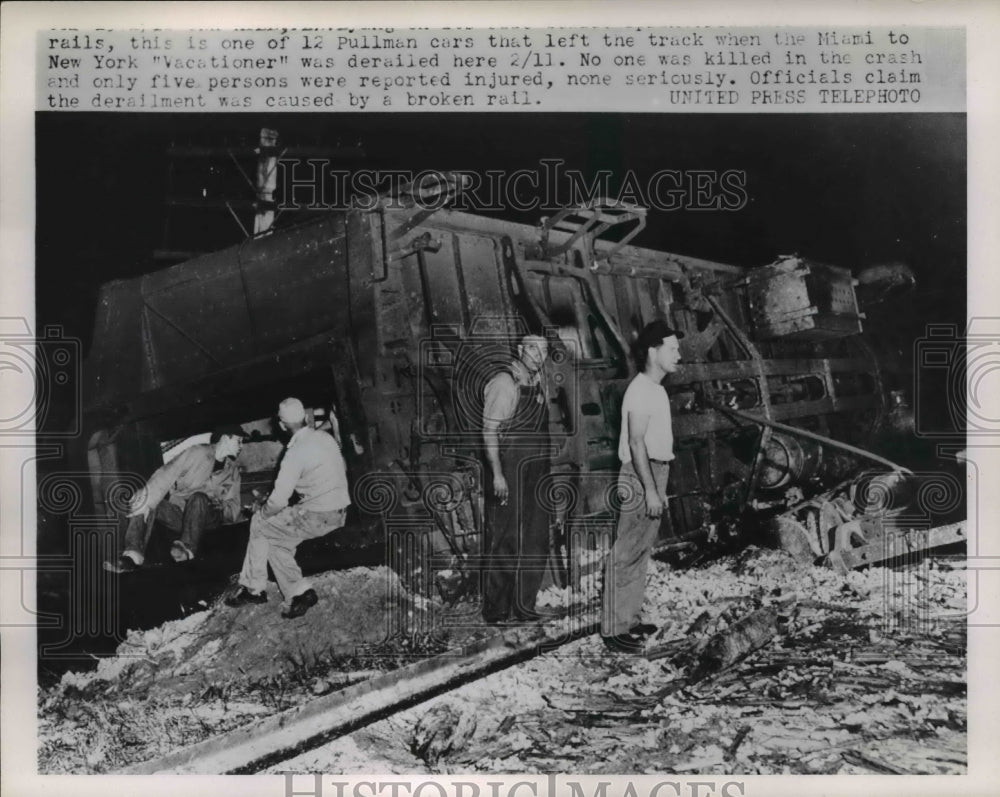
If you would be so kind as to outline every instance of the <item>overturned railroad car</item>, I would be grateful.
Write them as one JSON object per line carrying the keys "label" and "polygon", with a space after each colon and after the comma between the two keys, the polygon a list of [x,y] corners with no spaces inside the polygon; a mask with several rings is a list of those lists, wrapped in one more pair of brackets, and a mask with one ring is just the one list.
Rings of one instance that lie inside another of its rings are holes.
{"label": "overturned railroad car", "polygon": [[[388,197],[373,207],[332,213],[295,229],[276,231],[145,276],[106,284],[100,297],[93,345],[85,367],[89,473],[97,512],[113,513],[114,482],[122,472],[146,476],[187,441],[222,421],[242,423],[251,436],[241,455],[245,492],[269,488],[282,447],[270,422],[278,401],[291,394],[303,399],[315,424],[327,424],[341,441],[354,498],[347,528],[335,534],[345,546],[384,542],[394,565],[428,581],[471,569],[482,547],[484,482],[480,437],[483,386],[526,332],[549,335],[554,344],[546,375],[554,469],[533,496],[550,511],[553,578],[572,578],[575,550],[594,547],[613,528],[621,395],[636,370],[628,349],[639,328],[660,316],[683,332],[681,369],[667,381],[674,412],[676,461],[671,473],[670,506],[661,525],[661,548],[682,558],[751,529],[753,513],[777,511],[841,482],[865,462],[827,439],[869,448],[897,428],[909,382],[901,365],[867,339],[851,270],[792,255],[753,270],[631,245],[646,222],[644,209],[601,200],[545,218],[537,227],[447,209],[452,184],[441,196]],[[785,544],[817,557],[829,551],[833,532],[784,525]]]}

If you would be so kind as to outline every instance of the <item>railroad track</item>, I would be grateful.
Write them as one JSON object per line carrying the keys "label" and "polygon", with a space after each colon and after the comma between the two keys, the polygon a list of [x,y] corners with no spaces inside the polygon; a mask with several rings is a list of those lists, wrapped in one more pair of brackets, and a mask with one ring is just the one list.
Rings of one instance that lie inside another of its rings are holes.
{"label": "railroad track", "polygon": [[598,613],[590,611],[544,625],[498,630],[486,638],[381,675],[198,743],[174,751],[164,756],[121,769],[111,774],[252,774],[386,717],[504,668],[517,664],[596,631],[600,625]]}

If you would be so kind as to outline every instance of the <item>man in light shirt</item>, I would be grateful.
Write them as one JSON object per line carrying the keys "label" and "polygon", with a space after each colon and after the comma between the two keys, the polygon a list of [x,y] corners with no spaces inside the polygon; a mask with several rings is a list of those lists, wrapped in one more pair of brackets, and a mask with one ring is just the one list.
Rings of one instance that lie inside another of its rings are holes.
{"label": "man in light shirt", "polygon": [[664,321],[653,321],[644,328],[637,338],[634,349],[639,372],[629,385],[623,399],[619,454],[622,464],[619,476],[619,491],[623,504],[616,530],[616,539],[605,566],[601,633],[605,645],[610,649],[625,653],[640,653],[644,647],[644,638],[654,631],[656,627],[640,622],[648,562],[668,499],[666,494],[670,461],[674,458],[670,402],[662,381],[666,375],[675,372],[679,363],[679,340],[684,334],[674,330]]}
{"label": "man in light shirt", "polygon": [[[278,415],[280,428],[291,434],[271,494],[251,520],[250,536],[237,592],[225,599],[227,605],[236,607],[251,603],[266,603],[267,566],[270,565],[286,603],[281,615],[287,619],[301,616],[318,602],[318,596],[295,561],[295,550],[305,540],[322,536],[344,525],[346,510],[350,503],[345,463],[339,445],[329,433],[307,426],[304,406],[298,398],[288,398],[280,403]],[[298,493],[299,501],[290,507],[289,502],[293,492]]]}

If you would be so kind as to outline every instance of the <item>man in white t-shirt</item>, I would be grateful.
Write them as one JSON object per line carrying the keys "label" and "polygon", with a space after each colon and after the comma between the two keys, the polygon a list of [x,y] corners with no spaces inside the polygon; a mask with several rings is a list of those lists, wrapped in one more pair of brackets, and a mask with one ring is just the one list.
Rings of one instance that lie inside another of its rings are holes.
{"label": "man in white t-shirt", "polygon": [[644,638],[654,631],[656,627],[640,622],[648,562],[667,502],[666,492],[670,461],[674,458],[670,402],[662,381],[666,375],[675,372],[679,363],[679,340],[684,334],[674,330],[664,321],[653,321],[644,328],[637,338],[634,349],[639,372],[629,385],[623,399],[619,454],[622,464],[618,485],[622,506],[616,530],[616,540],[605,564],[601,635],[606,647],[619,652],[638,653],[644,649]]}

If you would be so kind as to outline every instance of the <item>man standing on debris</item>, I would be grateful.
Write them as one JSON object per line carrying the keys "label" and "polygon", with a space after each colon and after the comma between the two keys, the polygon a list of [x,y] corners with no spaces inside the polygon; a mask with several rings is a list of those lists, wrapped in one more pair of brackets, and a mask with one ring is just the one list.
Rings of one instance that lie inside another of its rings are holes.
{"label": "man standing on debris", "polygon": [[492,480],[492,491],[488,496],[486,521],[488,564],[484,579],[482,609],[484,620],[490,624],[514,621],[528,622],[542,618],[534,606],[548,557],[548,518],[533,496],[533,487],[551,470],[548,431],[548,409],[542,373],[549,349],[546,339],[537,335],[526,335],[518,346],[517,355],[508,368],[491,378],[484,388],[483,437],[486,458]]}
{"label": "man standing on debris", "polygon": [[241,515],[240,492],[240,472],[234,460],[239,454],[245,433],[238,424],[218,427],[212,434],[208,444],[190,446],[154,472],[143,489],[136,493],[130,504],[122,554],[116,562],[104,562],[105,569],[118,573],[134,571],[143,565],[147,546],[156,520],[162,522],[178,539],[174,540],[170,553],[175,562],[182,562],[195,558],[203,531],[239,521]]}
{"label": "man standing on debris", "polygon": [[670,462],[674,457],[670,402],[662,381],[666,375],[675,372],[679,363],[679,340],[684,334],[673,330],[665,321],[659,320],[646,325],[637,338],[634,349],[639,372],[629,385],[623,399],[619,454],[622,464],[617,488],[623,503],[616,530],[616,539],[605,565],[601,634],[606,647],[619,652],[636,653],[643,651],[645,637],[656,631],[655,626],[640,622],[648,562],[667,502],[666,492]]}
{"label": "man standing on debris", "polygon": [[[346,510],[350,503],[345,463],[339,445],[330,434],[307,426],[304,406],[298,398],[287,398],[279,404],[278,418],[280,427],[291,435],[272,491],[266,502],[255,512],[251,521],[250,536],[237,591],[225,600],[226,605],[236,607],[251,603],[266,603],[267,568],[270,564],[285,602],[281,617],[294,618],[303,615],[319,601],[317,595],[295,561],[295,551],[303,540],[319,537],[344,526]],[[289,502],[293,492],[298,493],[299,501],[290,507]]]}

